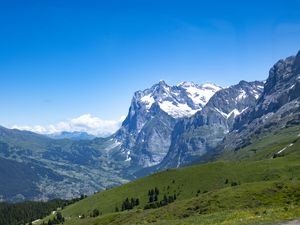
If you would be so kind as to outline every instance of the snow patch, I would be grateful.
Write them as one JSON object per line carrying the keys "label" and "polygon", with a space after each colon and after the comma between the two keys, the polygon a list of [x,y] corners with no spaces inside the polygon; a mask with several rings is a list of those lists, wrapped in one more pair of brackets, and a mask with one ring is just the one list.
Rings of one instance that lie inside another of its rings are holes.
{"label": "snow patch", "polygon": [[254,95],[255,99],[258,99],[260,95],[258,94],[257,90],[253,90],[252,94]]}
{"label": "snow patch", "polygon": [[293,144],[292,142],[291,144],[290,144],[282,149],[275,154],[279,154],[286,150],[288,148],[294,145]]}
{"label": "snow patch", "polygon": [[214,84],[207,83],[201,84],[203,85],[198,85],[192,82],[182,82],[177,85],[177,87],[183,88],[187,94],[188,98],[190,98],[194,104],[200,108],[203,108],[214,94],[218,91],[222,89],[222,88]]}
{"label": "snow patch", "polygon": [[284,148],[277,152],[277,154],[279,154],[286,150],[287,148],[288,147],[284,147]]}
{"label": "snow patch", "polygon": [[294,84],[288,89],[293,89],[295,86],[295,84]]}
{"label": "snow patch", "polygon": [[147,109],[150,109],[152,105],[155,101],[153,97],[152,98],[151,94],[147,95],[146,95],[141,98],[141,101],[145,104]]}
{"label": "snow patch", "polygon": [[194,110],[191,108],[185,103],[186,104],[178,103],[175,106],[175,104],[169,101],[164,101],[160,103],[159,104],[160,108],[171,116],[175,118],[178,118],[190,116],[194,115],[198,110]]}
{"label": "snow patch", "polygon": [[240,94],[237,96],[236,100],[239,101],[245,99],[247,96],[246,92],[244,90],[240,90]]}
{"label": "snow patch", "polygon": [[227,118],[228,116],[228,114],[227,114],[215,107],[214,109],[224,117]]}
{"label": "snow patch", "polygon": [[249,108],[247,107],[240,112],[238,109],[234,109],[229,113],[228,114],[222,111],[215,107],[215,110],[219,113],[225,118],[227,119],[233,115],[234,117],[234,118],[242,113]]}
{"label": "snow patch", "polygon": [[131,154],[130,150],[129,149],[126,154],[126,157],[125,161],[131,161],[130,153]]}
{"label": "snow patch", "polygon": [[227,116],[228,119],[233,113],[234,118],[239,115],[242,114],[236,109],[232,110]]}

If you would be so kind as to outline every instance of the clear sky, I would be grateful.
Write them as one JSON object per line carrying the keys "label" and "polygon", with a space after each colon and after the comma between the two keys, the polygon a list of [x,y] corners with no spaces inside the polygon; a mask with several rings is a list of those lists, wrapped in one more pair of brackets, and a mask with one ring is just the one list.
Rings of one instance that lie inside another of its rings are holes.
{"label": "clear sky", "polygon": [[134,91],[147,88],[162,79],[172,85],[184,80],[199,83],[210,81],[222,86],[234,84],[241,80],[263,80],[267,78],[269,68],[279,59],[296,53],[300,48],[300,0],[247,1],[185,0],[124,0],[120,1],[62,0],[21,0],[0,1],[0,74],[1,78],[0,99],[1,104],[0,117],[0,124],[9,127],[16,125],[48,125],[72,119],[88,113],[101,120],[117,121],[122,115],[126,115]]}

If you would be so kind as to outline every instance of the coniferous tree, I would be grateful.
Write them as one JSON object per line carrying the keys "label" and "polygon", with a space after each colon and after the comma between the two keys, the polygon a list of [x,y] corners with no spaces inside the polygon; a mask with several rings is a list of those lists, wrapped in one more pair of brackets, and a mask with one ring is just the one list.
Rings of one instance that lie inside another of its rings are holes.
{"label": "coniferous tree", "polygon": [[94,209],[92,215],[94,217],[96,217],[100,215],[100,213],[98,209]]}
{"label": "coniferous tree", "polygon": [[154,200],[154,198],[152,194],[149,198],[149,203],[152,203]]}
{"label": "coniferous tree", "polygon": [[141,203],[140,202],[138,197],[135,201],[135,205],[137,206]]}
{"label": "coniferous tree", "polygon": [[159,190],[156,186],[155,189],[155,195],[159,195]]}

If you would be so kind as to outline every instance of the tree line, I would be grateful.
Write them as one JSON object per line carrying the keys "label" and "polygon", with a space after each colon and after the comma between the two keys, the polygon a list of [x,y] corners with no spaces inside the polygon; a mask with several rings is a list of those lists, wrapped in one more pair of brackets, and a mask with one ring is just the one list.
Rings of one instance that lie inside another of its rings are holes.
{"label": "tree line", "polygon": [[19,203],[0,203],[0,225],[17,225],[26,224],[31,222],[35,220],[43,218],[47,216],[53,211],[55,211],[59,208],[63,209],[66,206],[73,203],[78,201],[86,197],[83,195],[79,198],[75,198],[71,200],[66,200],[56,199],[45,202],[27,201]]}

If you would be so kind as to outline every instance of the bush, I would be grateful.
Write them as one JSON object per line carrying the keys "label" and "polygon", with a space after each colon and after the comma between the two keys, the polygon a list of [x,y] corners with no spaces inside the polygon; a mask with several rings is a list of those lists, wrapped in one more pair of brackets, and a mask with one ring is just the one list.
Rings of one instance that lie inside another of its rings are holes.
{"label": "bush", "polygon": [[100,211],[98,209],[94,209],[92,213],[92,217],[96,217],[100,215]]}

